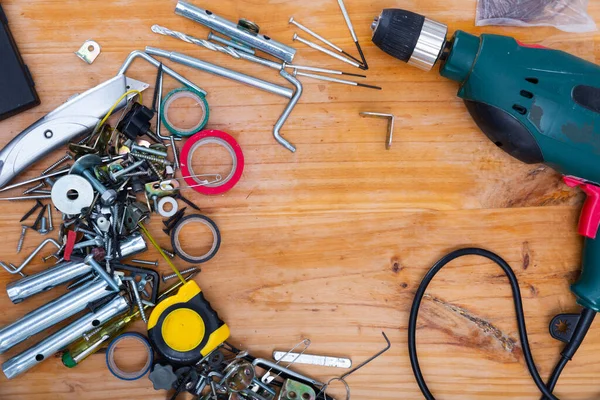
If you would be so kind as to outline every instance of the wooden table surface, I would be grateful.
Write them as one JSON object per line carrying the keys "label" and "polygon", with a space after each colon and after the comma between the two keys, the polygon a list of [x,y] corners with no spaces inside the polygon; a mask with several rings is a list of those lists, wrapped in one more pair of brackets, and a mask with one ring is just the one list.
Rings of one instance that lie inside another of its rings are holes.
{"label": "wooden table surface", "polygon": [[[285,99],[187,68],[167,63],[208,91],[211,113],[209,128],[227,131],[240,142],[247,162],[241,182],[228,194],[212,198],[186,192],[219,225],[224,242],[217,256],[204,266],[197,280],[212,304],[232,329],[232,342],[258,356],[269,357],[272,351],[288,349],[303,338],[312,339],[311,353],[350,356],[356,365],[385,346],[380,332],[385,331],[394,345],[390,351],[350,378],[353,399],[422,399],[412,374],[406,349],[408,312],[416,288],[429,266],[447,252],[463,246],[483,246],[498,253],[512,265],[520,280],[533,354],[543,377],[548,377],[562,346],[548,336],[548,321],[557,313],[579,311],[568,287],[578,276],[582,240],[575,231],[583,195],[563,185],[558,175],[546,167],[522,165],[497,149],[476,127],[456,93],[457,87],[434,72],[424,73],[382,54],[370,41],[370,22],[385,7],[404,7],[448,24],[450,28],[512,35],[521,40],[566,50],[591,61],[600,59],[600,34],[567,34],[551,28],[474,28],[475,0],[422,1],[347,0],[347,5],[369,61],[368,82],[385,88],[380,92],[304,79],[304,94],[281,133],[299,148],[294,155],[275,142],[271,131],[286,103]],[[35,79],[42,105],[0,124],[1,145],[70,97],[114,76],[128,53],[148,45],[180,51],[215,63],[285,84],[273,71],[152,33],[149,26],[156,23],[204,38],[208,29],[174,14],[175,1],[122,1],[4,0],[3,4],[16,40]],[[498,268],[480,259],[466,258],[449,266],[431,286],[420,316],[418,339],[422,367],[433,392],[443,399],[534,399],[539,395],[526,369],[518,337],[509,286]],[[50,359],[13,381],[0,376],[0,399],[164,399],[166,393],[154,391],[146,378],[133,382],[119,381],[108,373],[103,355],[95,355],[74,370],[64,368],[59,359]],[[346,49],[354,50],[336,1],[236,0],[209,2],[193,1],[229,19],[250,18],[275,39],[291,45],[294,30],[286,24],[291,15]],[[600,397],[600,327],[595,326],[559,382],[556,394],[572,399],[591,399]],[[23,253],[15,255],[21,217],[32,203],[1,204],[0,221],[3,243],[0,260],[19,263],[43,238],[29,232]],[[4,294],[0,294],[0,325],[7,324],[64,292],[59,288],[14,306]],[[350,67],[299,44],[298,63],[353,71]],[[358,117],[361,111],[390,112],[398,117],[392,150],[384,150],[386,122]],[[72,53],[89,37],[99,42],[103,52],[93,65],[87,65]],[[138,60],[127,75],[153,84],[156,70]],[[303,367],[299,369],[324,380],[341,373],[334,369]],[[33,176],[64,153],[59,150],[26,173]],[[43,338],[41,333],[0,358],[1,362]],[[160,230],[160,218],[154,216],[151,227],[163,245],[170,244]],[[600,2],[590,2],[589,11],[600,22]],[[1,270],[0,287],[16,278]],[[47,268],[38,258],[28,272]],[[165,90],[179,86],[172,79],[165,79]],[[153,251],[143,258],[159,259]]]}

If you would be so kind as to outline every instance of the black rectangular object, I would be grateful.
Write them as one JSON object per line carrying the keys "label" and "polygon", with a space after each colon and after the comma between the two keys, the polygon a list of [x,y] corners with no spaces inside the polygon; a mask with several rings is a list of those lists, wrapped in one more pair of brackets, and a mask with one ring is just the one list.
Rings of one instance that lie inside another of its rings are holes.
{"label": "black rectangular object", "polygon": [[23,61],[8,26],[8,20],[0,4],[0,120],[2,120],[40,104],[40,100],[34,87],[34,83],[28,68]]}

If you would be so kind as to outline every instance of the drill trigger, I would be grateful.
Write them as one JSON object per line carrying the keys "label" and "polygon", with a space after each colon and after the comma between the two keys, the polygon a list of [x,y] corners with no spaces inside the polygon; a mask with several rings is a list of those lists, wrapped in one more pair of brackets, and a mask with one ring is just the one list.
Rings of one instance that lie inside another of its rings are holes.
{"label": "drill trigger", "polygon": [[582,236],[593,239],[596,239],[597,234],[600,223],[600,186],[579,178],[570,176],[566,176],[562,178],[569,187],[580,187],[587,196],[581,214],[579,224],[579,232]]}

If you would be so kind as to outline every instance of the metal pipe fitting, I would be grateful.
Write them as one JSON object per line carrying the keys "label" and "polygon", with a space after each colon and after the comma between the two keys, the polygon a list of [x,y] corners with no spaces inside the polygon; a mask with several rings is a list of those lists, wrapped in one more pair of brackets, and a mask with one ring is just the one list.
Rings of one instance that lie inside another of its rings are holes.
{"label": "metal pipe fitting", "polygon": [[27,314],[20,319],[0,329],[0,354],[5,352],[34,335],[45,330],[83,310],[90,303],[101,299],[112,293],[106,290],[107,286],[101,279],[88,283],[58,298]]}
{"label": "metal pipe fitting", "polygon": [[112,300],[94,313],[89,313],[48,337],[37,344],[5,362],[2,366],[2,370],[7,378],[11,379],[25,372],[44,360],[52,356],[78,339],[85,333],[90,331],[117,316],[125,312],[129,309],[129,303],[121,296],[117,296]]}
{"label": "metal pipe fitting", "polygon": [[[149,55],[139,50],[135,50],[128,56],[118,72],[118,75],[125,73],[133,61],[137,58],[141,58],[147,61],[151,64],[158,68],[161,63]],[[205,95],[208,93],[202,89],[189,80],[168,67],[163,65],[163,71],[184,85],[189,87]]]}
{"label": "metal pipe fitting", "polygon": [[296,147],[281,136],[280,131],[298,102],[303,92],[303,88],[301,82],[285,70],[281,70],[280,75],[290,82],[295,86],[296,90],[290,102],[286,107],[283,113],[280,118],[277,122],[274,127],[273,134],[275,138],[279,143],[292,152],[296,152]]}
{"label": "metal pipe fitting", "polygon": [[270,82],[235,71],[195,58],[176,52],[171,52],[156,48],[150,47],[146,47],[146,52],[152,55],[166,58],[174,62],[194,68],[219,76],[239,82],[289,99],[293,97],[293,91],[288,88],[280,86]]}
{"label": "metal pipe fitting", "polygon": [[269,37],[259,33],[244,29],[238,25],[207,10],[192,5],[183,1],[179,1],[175,10],[176,14],[187,18],[206,26],[214,31],[238,41],[251,47],[262,51],[286,62],[292,62],[296,53],[296,49],[276,41]]}

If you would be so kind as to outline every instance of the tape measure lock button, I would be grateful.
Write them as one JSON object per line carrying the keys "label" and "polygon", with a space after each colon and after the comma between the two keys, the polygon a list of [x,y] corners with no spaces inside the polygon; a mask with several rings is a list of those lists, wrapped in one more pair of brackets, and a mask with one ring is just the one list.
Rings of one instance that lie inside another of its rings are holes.
{"label": "tape measure lock button", "polygon": [[205,335],[206,327],[202,318],[197,312],[189,308],[179,308],[170,312],[165,318],[162,325],[161,333],[167,346],[178,352],[186,352],[191,351],[200,345]]}

